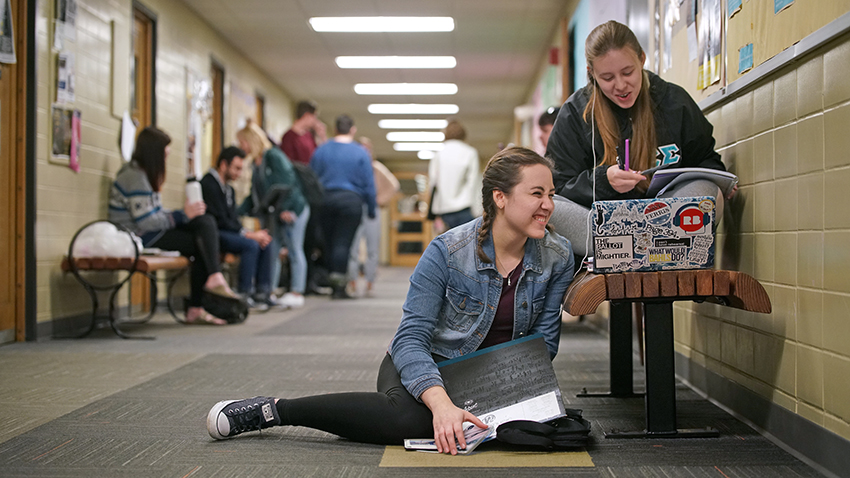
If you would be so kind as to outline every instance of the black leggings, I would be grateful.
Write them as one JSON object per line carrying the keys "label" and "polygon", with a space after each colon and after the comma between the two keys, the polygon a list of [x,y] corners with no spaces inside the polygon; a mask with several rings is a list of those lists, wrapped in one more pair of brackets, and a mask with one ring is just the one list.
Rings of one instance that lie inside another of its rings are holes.
{"label": "black leggings", "polygon": [[203,290],[208,277],[212,274],[220,271],[220,256],[218,228],[212,216],[204,214],[196,217],[190,221],[167,231],[155,241],[147,246],[155,247],[165,250],[178,251],[184,256],[193,258],[190,273],[191,290],[190,294],[189,305],[193,307],[201,307]]}
{"label": "black leggings", "polygon": [[288,400],[280,399],[277,406],[283,425],[302,426],[326,431],[354,441],[386,445],[402,445],[405,438],[428,438],[434,435],[432,413],[424,404],[416,400],[403,386],[396,368],[388,353],[381,364],[377,380],[377,393],[357,392],[320,395]]}

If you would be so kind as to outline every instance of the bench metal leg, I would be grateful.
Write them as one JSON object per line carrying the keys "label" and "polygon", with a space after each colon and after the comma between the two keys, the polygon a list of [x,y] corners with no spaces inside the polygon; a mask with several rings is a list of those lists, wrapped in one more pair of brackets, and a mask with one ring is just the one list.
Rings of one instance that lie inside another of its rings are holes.
{"label": "bench metal leg", "polygon": [[109,323],[114,333],[123,339],[137,339],[152,340],[156,338],[152,336],[141,336],[129,335],[125,333],[119,328],[116,315],[115,299],[120,289],[120,287],[114,289],[110,295],[109,310]]}
{"label": "bench metal leg", "polygon": [[629,398],[642,396],[642,393],[634,393],[633,386],[632,313],[632,305],[628,302],[611,301],[610,306],[609,333],[610,392],[603,392],[589,393],[585,388],[576,397],[604,397]]}
{"label": "bench metal leg", "polygon": [[712,429],[698,429],[678,430],[676,424],[676,403],[673,334],[673,305],[672,301],[645,304],[644,330],[646,339],[646,393],[645,397],[646,419],[646,430],[634,432],[613,431],[605,434],[606,438],[669,438],[692,437],[718,437],[719,431]]}
{"label": "bench metal leg", "polygon": [[87,283],[79,281],[88,293],[90,297],[92,305],[92,312],[91,321],[87,329],[78,335],[70,335],[66,336],[58,335],[53,336],[54,339],[62,339],[83,338],[90,334],[95,328],[97,321],[97,313],[99,306],[99,302],[97,296],[97,291]]}

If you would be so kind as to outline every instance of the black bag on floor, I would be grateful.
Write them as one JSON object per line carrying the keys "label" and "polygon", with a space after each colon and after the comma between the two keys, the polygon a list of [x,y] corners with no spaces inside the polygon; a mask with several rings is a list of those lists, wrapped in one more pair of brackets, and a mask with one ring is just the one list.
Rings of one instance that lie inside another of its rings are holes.
{"label": "black bag on floor", "polygon": [[247,318],[249,313],[249,308],[246,301],[222,296],[210,293],[205,291],[202,298],[202,306],[209,313],[226,321],[230,324],[236,324],[244,322]]}
{"label": "black bag on floor", "polygon": [[585,446],[589,443],[590,422],[581,417],[582,411],[577,409],[566,409],[566,416],[545,423],[523,420],[517,420],[504,423],[497,428],[497,439],[501,442],[535,449],[552,450],[560,450],[576,448]]}

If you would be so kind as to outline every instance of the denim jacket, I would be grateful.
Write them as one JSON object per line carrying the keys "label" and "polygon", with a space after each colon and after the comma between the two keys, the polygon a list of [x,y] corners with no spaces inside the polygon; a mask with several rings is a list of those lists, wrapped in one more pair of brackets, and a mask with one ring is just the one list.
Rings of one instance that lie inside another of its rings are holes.
{"label": "denim jacket", "polygon": [[[390,345],[390,354],[406,389],[418,400],[425,390],[433,386],[444,386],[433,355],[453,358],[476,351],[491,328],[502,290],[502,277],[493,262],[484,262],[477,256],[477,240],[482,220],[479,218],[436,237],[425,250],[412,275],[400,325]],[[543,334],[552,359],[557,354],[561,324],[561,306],[567,288],[572,281],[574,260],[569,242],[562,237],[548,232],[542,239],[527,239],[522,269],[515,291],[513,340],[535,333]],[[496,257],[491,234],[482,246],[488,257]]]}

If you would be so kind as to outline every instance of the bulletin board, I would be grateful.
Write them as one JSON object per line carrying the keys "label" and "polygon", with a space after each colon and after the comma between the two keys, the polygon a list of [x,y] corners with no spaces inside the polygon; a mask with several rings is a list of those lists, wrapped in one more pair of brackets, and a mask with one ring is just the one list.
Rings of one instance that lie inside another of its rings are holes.
{"label": "bulletin board", "polygon": [[[850,10],[850,0],[750,0],[746,1],[736,0],[741,5],[739,10],[730,17],[727,9],[728,81],[733,81],[747,74],[750,66],[757,66],[781,52]],[[752,65],[747,63],[748,50],[752,44]],[[735,0],[724,0],[729,2],[735,7]]]}
{"label": "bulletin board", "polygon": [[[698,27],[706,16],[705,9],[717,3],[708,0],[649,0],[656,28],[654,37],[651,42],[657,55],[653,68],[666,79],[685,88],[698,103],[737,80],[746,77],[751,71],[826,25],[850,11],[850,0],[719,0],[719,10],[722,16],[721,35],[721,56],[719,80],[704,84],[700,62],[689,49],[688,23],[693,21]],[[700,31],[697,27],[697,43],[702,47],[703,39]],[[688,13],[694,7],[695,17],[688,18]]]}

